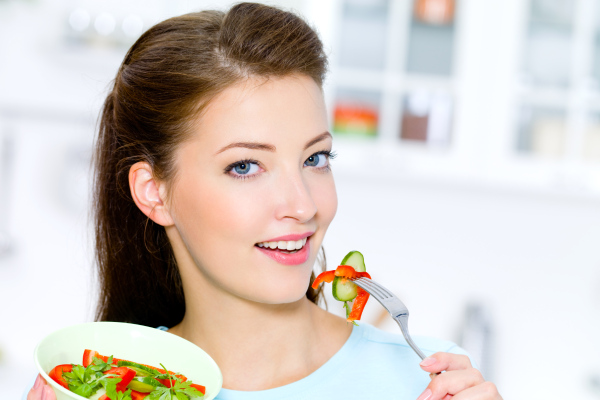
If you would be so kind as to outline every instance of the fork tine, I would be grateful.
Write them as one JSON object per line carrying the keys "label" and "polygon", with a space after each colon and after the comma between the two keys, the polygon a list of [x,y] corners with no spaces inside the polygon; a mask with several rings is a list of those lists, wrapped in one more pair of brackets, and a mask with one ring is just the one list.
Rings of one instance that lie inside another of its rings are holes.
{"label": "fork tine", "polygon": [[394,294],[389,291],[388,289],[374,281],[370,280],[369,280],[371,284],[379,289],[379,290],[387,295],[387,297],[394,297]]}
{"label": "fork tine", "polygon": [[386,295],[375,286],[368,282],[368,279],[359,278],[359,279],[354,280],[355,284],[358,281],[363,288],[368,290],[371,294],[382,299],[389,297]]}
{"label": "fork tine", "polygon": [[369,279],[365,278],[359,278],[354,281],[358,280],[362,285],[363,285],[367,287],[372,291],[382,298],[388,298],[394,296],[386,290],[375,282]]}
{"label": "fork tine", "polygon": [[370,288],[378,292],[385,297],[389,297],[392,295],[386,291],[384,287],[383,287],[379,285],[375,282],[370,279],[360,277],[362,278],[358,278],[359,281],[363,283]]}

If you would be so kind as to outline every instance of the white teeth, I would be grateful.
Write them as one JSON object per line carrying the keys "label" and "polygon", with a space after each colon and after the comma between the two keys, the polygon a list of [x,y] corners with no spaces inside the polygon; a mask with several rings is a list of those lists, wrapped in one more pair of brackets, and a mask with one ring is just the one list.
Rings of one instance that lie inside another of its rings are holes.
{"label": "white teeth", "polygon": [[301,249],[306,244],[307,238],[306,238],[295,241],[261,242],[257,244],[260,248],[261,247],[273,249],[279,248],[277,249],[289,251],[293,253]]}

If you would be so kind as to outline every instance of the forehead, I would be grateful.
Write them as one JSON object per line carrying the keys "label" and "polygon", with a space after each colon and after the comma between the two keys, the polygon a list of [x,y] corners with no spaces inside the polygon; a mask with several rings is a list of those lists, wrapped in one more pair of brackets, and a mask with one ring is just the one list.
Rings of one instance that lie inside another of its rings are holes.
{"label": "forehead", "polygon": [[306,138],[327,130],[327,115],[322,92],[318,85],[309,77],[301,75],[294,75],[282,78],[256,78],[245,80],[228,88],[211,100],[196,124],[198,139],[206,144],[218,146],[230,141],[253,140],[268,140],[272,143],[291,140],[295,138],[303,142]]}

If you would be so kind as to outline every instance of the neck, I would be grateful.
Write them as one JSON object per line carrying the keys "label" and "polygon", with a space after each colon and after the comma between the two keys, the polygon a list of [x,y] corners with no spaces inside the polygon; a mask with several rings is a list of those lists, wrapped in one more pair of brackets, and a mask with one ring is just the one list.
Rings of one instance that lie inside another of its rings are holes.
{"label": "neck", "polygon": [[267,304],[254,302],[230,295],[201,279],[196,281],[192,289],[184,288],[186,295],[186,313],[182,322],[168,331],[194,343],[207,352],[220,367],[224,378],[223,387],[227,389],[250,391],[264,390],[285,385],[304,378],[320,367],[340,349],[349,337],[352,329],[344,320],[323,310],[304,297],[294,303],[280,304]]}
{"label": "neck", "polygon": [[166,229],[174,249],[182,279],[186,305],[186,313],[181,323],[169,330],[199,346],[211,356],[220,368],[223,375],[223,388],[244,391],[259,391],[282,386],[300,380],[315,371],[331,358],[346,342],[352,331],[352,326],[343,319],[327,312],[311,302],[304,296],[295,302],[280,304],[267,304],[242,298],[224,290],[202,273],[193,260],[175,228]]}

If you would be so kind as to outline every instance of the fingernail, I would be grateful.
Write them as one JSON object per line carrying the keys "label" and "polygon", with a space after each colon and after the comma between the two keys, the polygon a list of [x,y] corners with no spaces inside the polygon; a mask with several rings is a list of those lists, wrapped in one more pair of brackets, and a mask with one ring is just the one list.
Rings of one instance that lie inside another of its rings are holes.
{"label": "fingernail", "polygon": [[426,357],[420,364],[420,366],[425,367],[431,366],[432,365],[438,361],[436,359],[431,357]]}
{"label": "fingernail", "polygon": [[419,400],[427,400],[431,397],[432,393],[433,392],[429,389],[427,389],[416,399]]}
{"label": "fingernail", "polygon": [[38,374],[38,375],[33,386],[33,389],[36,390],[37,390],[40,385],[41,381],[41,375]]}

